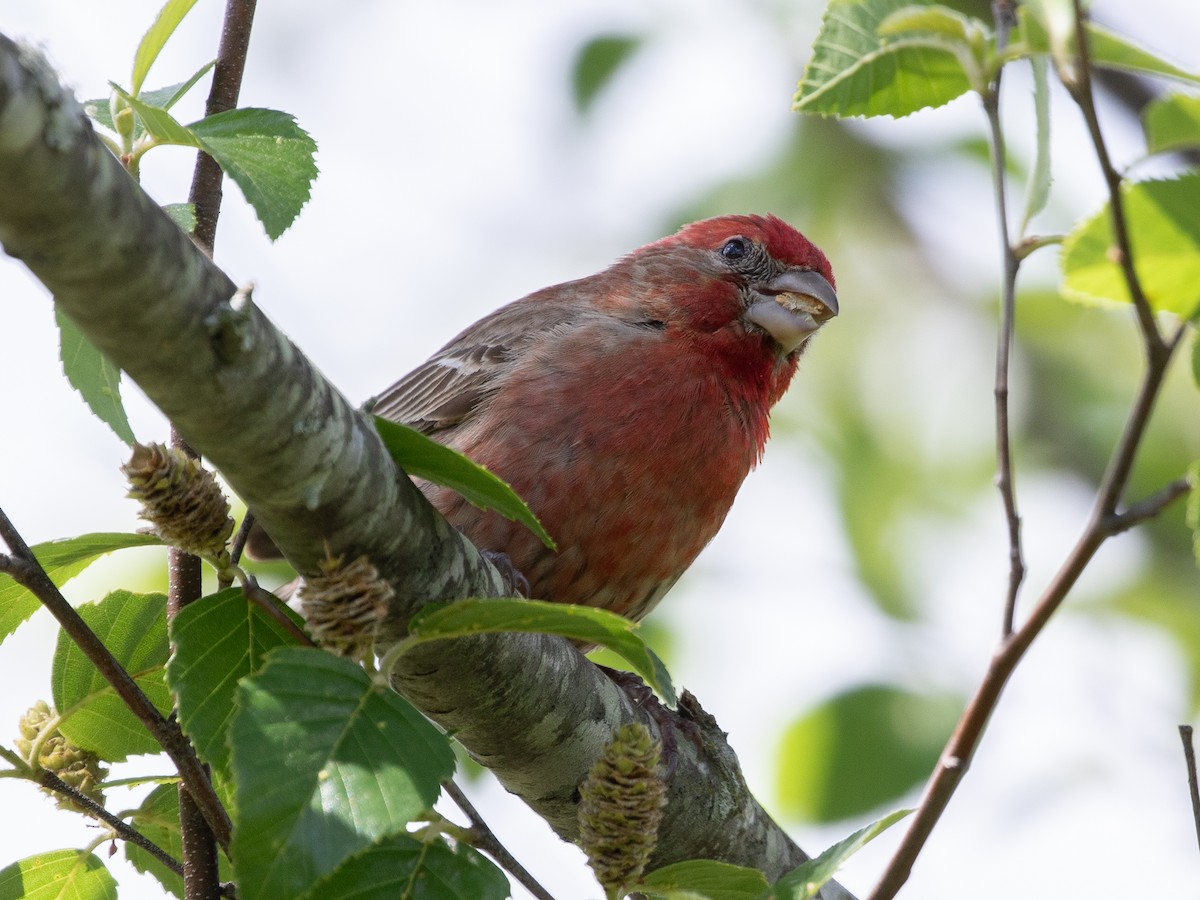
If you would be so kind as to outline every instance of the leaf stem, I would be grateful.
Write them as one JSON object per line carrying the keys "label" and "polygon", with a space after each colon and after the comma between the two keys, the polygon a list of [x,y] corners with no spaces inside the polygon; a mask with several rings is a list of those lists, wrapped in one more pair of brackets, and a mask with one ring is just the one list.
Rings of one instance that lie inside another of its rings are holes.
{"label": "leaf stem", "polygon": [[1006,192],[1006,152],[999,115],[1000,72],[994,82],[982,96],[983,106],[988,123],[991,151],[993,188],[1000,235],[1003,266],[1002,296],[995,365],[994,397],[995,434],[997,463],[996,486],[1002,498],[1009,542],[1009,573],[1002,624],[1002,633],[1006,638],[1013,631],[1018,595],[1026,573],[1021,540],[1021,521],[1017,506],[1013,470],[1009,388],[1012,343],[1015,329],[1015,293],[1020,261],[1011,241]]}

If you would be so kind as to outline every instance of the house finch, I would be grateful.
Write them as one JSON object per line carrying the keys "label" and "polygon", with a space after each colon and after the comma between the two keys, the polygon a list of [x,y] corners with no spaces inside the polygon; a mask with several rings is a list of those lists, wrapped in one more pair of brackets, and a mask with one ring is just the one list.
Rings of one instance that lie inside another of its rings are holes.
{"label": "house finch", "polygon": [[744,478],[761,457],[768,434],[768,412],[786,390],[807,340],[838,308],[831,267],[820,249],[775,216],[723,216],[688,225],[674,235],[643,247],[593,276],[547,288],[503,307],[469,327],[423,364],[375,398],[373,413],[409,425],[458,450],[508,482],[533,510],[558,545],[550,551],[522,525],[475,507],[449,488],[423,483],[422,489],[438,510],[480,549],[503,552],[527,579],[534,598],[602,607],[636,620],[650,611],[718,531]]}

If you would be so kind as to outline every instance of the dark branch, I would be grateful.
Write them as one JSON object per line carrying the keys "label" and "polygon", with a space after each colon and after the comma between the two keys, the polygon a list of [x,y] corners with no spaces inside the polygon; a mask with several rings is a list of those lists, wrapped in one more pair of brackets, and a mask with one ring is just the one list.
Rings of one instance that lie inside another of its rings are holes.
{"label": "dark branch", "polygon": [[1198,842],[1200,844],[1200,785],[1198,785],[1197,767],[1195,751],[1193,740],[1193,727],[1182,723],[1179,727],[1179,732],[1182,742],[1190,797],[1195,829]]}
{"label": "dark branch", "polygon": [[0,557],[0,568],[36,596],[59,622],[63,629],[109,682],[117,694],[157,740],[175,764],[181,777],[199,804],[222,847],[228,847],[231,828],[229,820],[195,751],[175,722],[163,716],[55,586],[4,512],[0,509],[0,537],[10,549],[12,555]]}
{"label": "dark branch", "polygon": [[501,843],[456,783],[449,779],[442,786],[446,793],[466,816],[470,823],[471,844],[478,850],[492,857],[501,868],[508,872],[538,900],[554,900],[553,896],[539,883]]}

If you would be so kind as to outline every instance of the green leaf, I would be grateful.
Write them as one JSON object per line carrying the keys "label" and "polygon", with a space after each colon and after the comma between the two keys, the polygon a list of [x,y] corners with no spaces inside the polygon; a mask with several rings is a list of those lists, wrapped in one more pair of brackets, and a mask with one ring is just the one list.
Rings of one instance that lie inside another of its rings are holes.
{"label": "green leaf", "polygon": [[451,488],[477,507],[495,511],[506,518],[523,523],[550,549],[555,549],[554,542],[529,508],[504,481],[457,451],[436,442],[414,429],[374,416],[376,430],[395,461],[408,475]]}
{"label": "green leaf", "polygon": [[808,900],[816,895],[823,885],[830,881],[844,862],[874,838],[911,813],[910,809],[896,811],[861,829],[784,876],[774,885],[771,896],[776,900]]}
{"label": "green leaf", "polygon": [[376,686],[359,666],[318,649],[288,647],[276,649],[261,672],[242,681],[230,731],[236,814],[232,854],[243,899],[258,900],[299,896],[349,858],[381,838],[403,833],[406,823],[433,804],[440,791],[440,782],[451,775],[455,761],[447,739],[403,699],[389,689]]}
{"label": "green leaf", "polygon": [[96,854],[72,849],[64,849],[31,856],[0,869],[0,900],[117,900],[117,883]]}
{"label": "green leaf", "polygon": [[69,318],[56,307],[55,314],[60,333],[60,356],[65,374],[69,382],[80,394],[93,413],[110,427],[119,438],[127,444],[132,444],[135,438],[129,424],[120,393],[120,369],[88,341]]}
{"label": "green leaf", "polygon": [[85,113],[97,123],[110,131],[116,132],[116,128],[114,123],[108,98],[98,98],[84,101],[83,105]]}
{"label": "green leaf", "polygon": [[1025,234],[1032,219],[1045,208],[1049,195],[1052,178],[1050,159],[1050,136],[1051,130],[1050,99],[1046,59],[1040,55],[1030,59],[1034,81],[1035,116],[1037,135],[1035,159],[1026,190],[1025,207],[1020,233]]}
{"label": "green leaf", "polygon": [[[215,60],[207,63],[198,70],[188,80],[151,91],[143,91],[136,98],[146,106],[164,110],[168,110],[187,94],[193,86],[215,66]],[[84,105],[85,113],[103,127],[115,132],[116,130],[109,98],[87,100]],[[138,118],[132,137],[134,141],[146,132],[144,124]],[[115,84],[112,90],[128,100],[131,95]]]}
{"label": "green leaf", "polygon": [[397,645],[396,652],[401,653],[412,646],[434,640],[498,632],[528,632],[559,635],[570,639],[607,648],[621,655],[645,681],[672,707],[676,705],[676,696],[668,673],[662,662],[646,644],[636,623],[603,609],[542,601],[518,599],[469,598],[446,605],[430,605],[411,621],[409,636]]}
{"label": "green leaf", "polygon": [[[52,670],[52,691],[55,709],[61,717],[60,732],[73,743],[110,761],[122,761],[129,755],[158,752],[162,748],[124,703],[106,679],[66,633],[60,630]],[[154,705],[165,714],[170,713],[171,701],[164,679],[164,668],[169,652],[166,627],[166,597],[160,594],[136,594],[119,590],[111,593],[99,603],[82,605],[77,609],[84,621],[143,690]]]}
{"label": "green leaf", "polygon": [[[30,547],[31,551],[56,586],[60,587],[82,571],[96,559],[114,550],[142,546],[161,546],[161,540],[154,535],[110,533],[93,533],[71,538],[46,542]],[[41,605],[38,599],[8,575],[0,573],[0,643],[33,614]]]}
{"label": "green leaf", "polygon": [[196,214],[194,204],[188,203],[163,204],[163,210],[186,234],[190,234],[196,227]]}
{"label": "green leaf", "polygon": [[192,87],[214,67],[216,61],[212,60],[203,65],[186,81],[181,82],[151,91],[144,91],[137,96],[140,101],[150,106],[168,110],[172,107],[190,91]]}
{"label": "green leaf", "polygon": [[146,76],[167,41],[187,14],[198,0],[168,0],[159,13],[154,22],[142,38],[135,53],[132,74],[132,92],[135,96],[139,95]]}
{"label": "green leaf", "polygon": [[453,850],[443,843],[424,844],[408,836],[395,835],[351,857],[304,896],[304,900],[394,900],[399,897],[409,900],[505,900],[510,896],[509,884],[503,872],[472,848],[462,845]]}
{"label": "green leaf", "polygon": [[[944,30],[908,32],[896,39],[878,33],[881,25],[893,14],[912,7],[906,0],[831,0],[825,11],[821,29],[794,99],[793,110],[841,117],[886,115],[900,118],[922,108],[941,106],[972,88],[965,62],[971,59],[971,48],[964,42],[946,37]],[[983,30],[982,23],[972,26]]]}
{"label": "green leaf", "polygon": [[[1089,21],[1085,26],[1089,41],[1090,59],[1098,67],[1172,79],[1200,85],[1200,75],[1180,68],[1121,36]],[[1050,53],[1060,65],[1073,66],[1076,54],[1073,20],[1065,17],[1060,0],[1050,4],[1038,4],[1034,8],[1024,3],[1018,8],[1019,36],[1025,53]],[[1043,5],[1052,9],[1048,14],[1042,12]]]}
{"label": "green leaf", "polygon": [[[1176,179],[1122,184],[1122,196],[1136,272],[1151,309],[1175,313],[1188,319],[1196,313],[1200,297],[1200,174],[1193,173]],[[1064,241],[1060,261],[1064,277],[1062,289],[1066,297],[1083,302],[1108,301],[1130,302],[1130,296],[1116,257],[1110,211],[1107,204],[1100,212],[1076,226]]]}
{"label": "green leaf", "polygon": [[832,822],[863,814],[904,795],[931,773],[961,708],[961,699],[950,695],[925,696],[882,685],[864,685],[839,693],[787,726],[779,751],[776,778],[779,807],[785,814],[809,821]]}
{"label": "green leaf", "polygon": [[598,96],[620,68],[642,44],[642,39],[636,36],[620,34],[606,34],[593,37],[582,46],[577,54],[572,67],[571,82],[576,110],[581,114],[587,114]]}
{"label": "green leaf", "polygon": [[161,144],[184,146],[199,149],[204,149],[203,145],[191,129],[181,124],[165,109],[155,106],[124,92],[120,87],[112,83],[113,90],[123,96],[137,115],[139,121],[144,129]]}
{"label": "green leaf", "polygon": [[[143,835],[176,859],[183,859],[183,852],[179,816],[179,800],[178,787],[175,783],[157,786],[143,801],[130,818],[130,823]],[[166,866],[157,858],[133,842],[124,842],[124,849],[127,858],[137,871],[149,874],[156,878],[165,890],[177,897],[184,898],[184,879]],[[229,880],[230,874],[224,873],[221,880]],[[225,863],[223,856],[220,862]]]}
{"label": "green leaf", "polygon": [[[149,793],[137,809],[129,815],[129,821],[143,835],[176,859],[184,860],[179,814],[179,792],[177,783],[161,784]],[[137,871],[149,874],[159,881],[165,890],[181,899],[185,896],[183,879],[154,856],[133,842],[124,842],[123,847],[127,858]],[[227,858],[222,853],[218,858],[220,880],[224,882],[233,881],[233,872]]]}
{"label": "green leaf", "polygon": [[167,682],[177,699],[181,727],[192,741],[200,757],[219,771],[227,770],[229,763],[227,733],[233,716],[237,684],[244,677],[260,670],[268,653],[275,648],[295,643],[294,638],[260,607],[247,601],[240,588],[230,588],[187,605],[171,620],[170,629],[174,651],[167,665]]}
{"label": "green leaf", "polygon": [[1150,101],[1143,113],[1143,125],[1149,155],[1191,148],[1200,147],[1200,97],[1175,93]]}
{"label": "green leaf", "polygon": [[759,900],[768,889],[768,883],[763,873],[757,870],[712,860],[692,860],[672,864],[656,870],[645,876],[638,886],[638,892],[654,897],[669,897],[673,894],[684,893],[695,893],[711,900]]}
{"label": "green leaf", "polygon": [[882,37],[895,37],[911,32],[936,34],[966,46],[981,33],[981,23],[952,8],[939,5],[907,5],[888,14],[878,26],[875,32]]}
{"label": "green leaf", "polygon": [[256,213],[268,236],[274,241],[291,225],[310,196],[311,185],[317,174],[314,158],[316,143],[288,114],[268,109],[245,108],[218,113],[191,124],[189,128],[203,143],[203,147],[238,185]]}

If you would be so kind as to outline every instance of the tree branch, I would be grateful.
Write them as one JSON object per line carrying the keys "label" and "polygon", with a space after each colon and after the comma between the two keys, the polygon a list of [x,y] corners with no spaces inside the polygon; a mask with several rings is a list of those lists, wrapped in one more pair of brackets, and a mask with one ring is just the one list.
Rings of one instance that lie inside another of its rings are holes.
{"label": "tree branch", "polygon": [[33,555],[28,546],[4,513],[0,509],[0,539],[10,548],[11,556],[0,556],[0,568],[36,596],[59,622],[64,630],[107,680],[121,699],[147,728],[171,759],[199,805],[222,847],[228,848],[231,829],[229,820],[195,751],[174,720],[165,719],[137,684],[62,595]]}
{"label": "tree branch", "polygon": [[4,747],[0,747],[0,756],[12,764],[20,777],[30,780],[68,800],[85,814],[109,826],[117,837],[134,844],[153,856],[177,875],[183,875],[183,865],[163,849],[122,819],[112,813],[104,806],[64,781],[53,772],[46,769],[33,767],[19,756]]}
{"label": "tree branch", "polygon": [[[382,644],[401,638],[412,615],[429,601],[503,594],[503,578],[458,531],[447,524],[394,464],[367,417],[351,406],[267,320],[137,187],[83,122],[81,113],[38,56],[0,37],[0,242],[32,270],[85,335],[129,375],[240,494],[299,573],[314,574],[327,554],[366,555],[396,590]],[[618,726],[640,720],[670,751],[669,801],[651,869],[687,859],[710,858],[761,868],[773,879],[808,858],[750,795],[725,735],[688,694],[676,713],[663,710],[645,693],[620,688],[565,640],[539,635],[501,634],[425,644],[404,656],[391,676],[394,686],[456,738],[569,841],[577,832],[575,789]],[[829,900],[851,896],[833,882],[822,893]]]}

